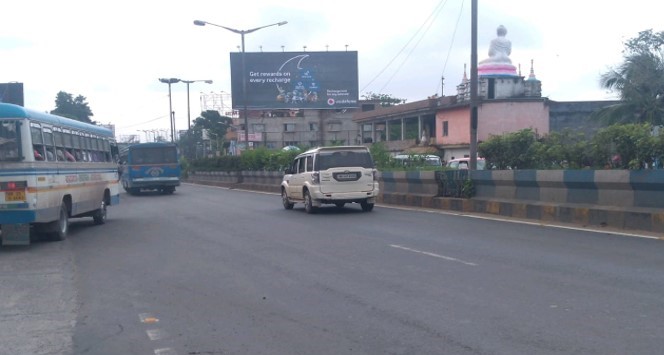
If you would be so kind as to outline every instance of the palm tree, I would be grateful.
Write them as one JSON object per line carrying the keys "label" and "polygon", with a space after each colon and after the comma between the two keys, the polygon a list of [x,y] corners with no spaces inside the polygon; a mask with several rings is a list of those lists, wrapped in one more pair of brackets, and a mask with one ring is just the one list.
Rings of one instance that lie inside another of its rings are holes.
{"label": "palm tree", "polygon": [[[649,123],[653,125],[664,125],[664,53],[659,46],[650,46],[646,44],[637,47],[634,43],[635,39],[628,43],[624,62],[616,68],[602,75],[599,83],[603,88],[618,92],[620,97],[620,103],[609,106],[595,113],[594,117],[608,124],[643,123]],[[643,32],[639,38],[643,38]]]}

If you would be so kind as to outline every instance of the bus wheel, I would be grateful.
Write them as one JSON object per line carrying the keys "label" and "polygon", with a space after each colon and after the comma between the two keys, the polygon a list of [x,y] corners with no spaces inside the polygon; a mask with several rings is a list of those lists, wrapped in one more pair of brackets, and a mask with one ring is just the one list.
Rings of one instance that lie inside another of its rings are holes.
{"label": "bus wheel", "polygon": [[68,234],[69,227],[68,214],[68,210],[66,204],[62,203],[60,208],[59,219],[53,222],[52,221],[51,238],[56,241],[61,241],[66,239]]}
{"label": "bus wheel", "polygon": [[162,193],[165,194],[173,194],[175,191],[175,187],[171,187],[173,186],[169,187],[165,187],[162,189]]}
{"label": "bus wheel", "polygon": [[99,225],[101,225],[105,223],[107,218],[107,207],[105,201],[102,201],[99,209],[96,210],[93,215],[94,224]]}

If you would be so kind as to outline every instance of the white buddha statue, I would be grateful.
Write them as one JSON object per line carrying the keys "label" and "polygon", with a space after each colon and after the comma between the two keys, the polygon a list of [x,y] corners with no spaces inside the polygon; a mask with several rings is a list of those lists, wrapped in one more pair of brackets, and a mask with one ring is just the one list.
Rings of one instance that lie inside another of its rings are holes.
{"label": "white buddha statue", "polygon": [[516,67],[513,66],[509,56],[511,53],[511,41],[506,38],[507,30],[502,24],[497,29],[497,37],[491,41],[489,51],[489,58],[483,60],[478,63],[478,71],[480,75],[516,75]]}

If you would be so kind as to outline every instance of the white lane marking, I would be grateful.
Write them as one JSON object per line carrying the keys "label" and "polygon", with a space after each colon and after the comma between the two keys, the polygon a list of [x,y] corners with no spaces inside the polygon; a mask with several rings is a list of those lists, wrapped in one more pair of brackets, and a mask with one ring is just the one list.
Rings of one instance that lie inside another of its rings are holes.
{"label": "white lane marking", "polygon": [[390,247],[391,247],[404,250],[421,254],[438,258],[450,261],[458,262],[466,265],[473,266],[477,266],[478,264],[461,260],[456,258],[451,257],[433,253],[424,251],[422,251],[398,245],[391,244]]}
{"label": "white lane marking", "polygon": [[511,223],[536,226],[586,232],[597,233],[620,236],[643,238],[647,239],[664,240],[664,237],[654,236],[649,235],[607,230],[568,226],[540,222],[536,222],[512,219],[508,219],[511,217],[494,217],[477,214],[478,215],[472,214],[441,210],[435,210],[418,207],[408,207],[383,204],[377,204],[377,207],[408,211],[432,213],[456,216],[487,220]]}
{"label": "white lane marking", "polygon": [[167,336],[166,332],[160,329],[148,329],[150,330],[146,330],[146,332],[151,341],[152,339],[153,341],[162,339],[166,337]]}
{"label": "white lane marking", "polygon": [[174,349],[170,348],[160,348],[154,350],[155,355],[177,355],[177,353]]}
{"label": "white lane marking", "polygon": [[280,193],[271,192],[267,191],[252,190],[239,188],[233,188],[224,186],[206,185],[199,184],[193,183],[187,183],[181,182],[181,184],[185,184],[193,186],[206,187],[220,189],[233,191],[246,192],[269,195],[275,195],[280,196]]}

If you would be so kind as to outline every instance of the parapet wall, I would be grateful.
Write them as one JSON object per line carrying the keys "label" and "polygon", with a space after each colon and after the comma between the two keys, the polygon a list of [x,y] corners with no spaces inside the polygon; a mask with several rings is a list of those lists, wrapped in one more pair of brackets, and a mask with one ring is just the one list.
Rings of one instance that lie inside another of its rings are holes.
{"label": "parapet wall", "polygon": [[581,204],[627,208],[651,208],[664,209],[664,170],[506,170],[496,171],[487,170],[470,172],[470,176],[476,188],[476,197],[483,198],[513,199],[551,203]]}

